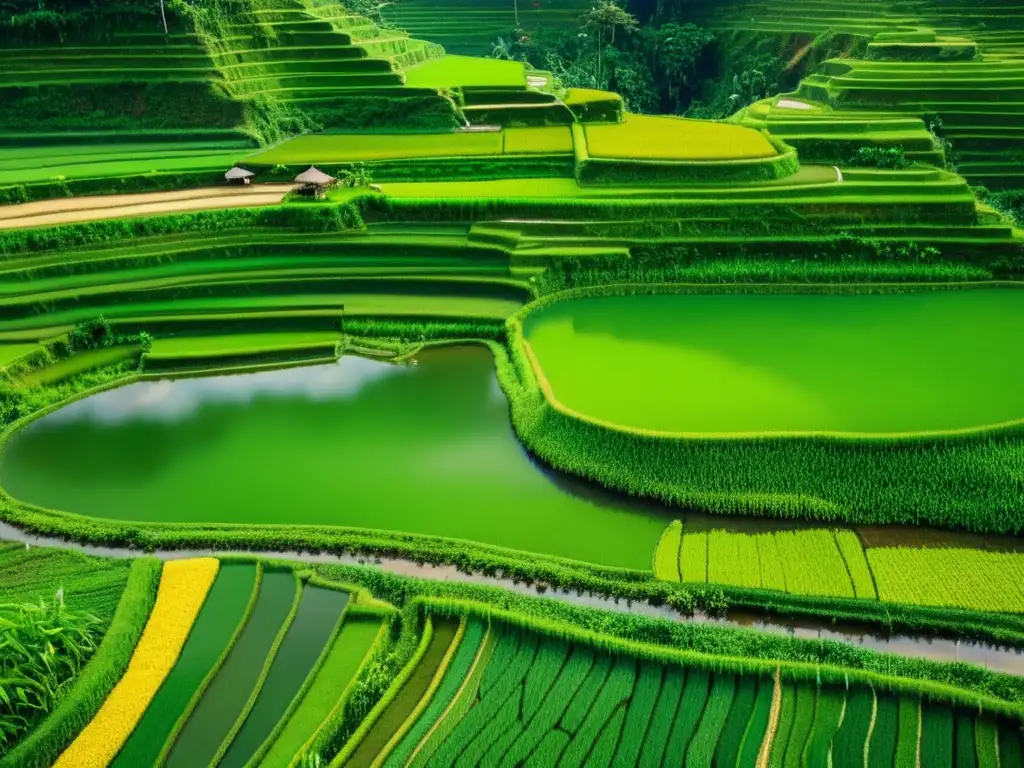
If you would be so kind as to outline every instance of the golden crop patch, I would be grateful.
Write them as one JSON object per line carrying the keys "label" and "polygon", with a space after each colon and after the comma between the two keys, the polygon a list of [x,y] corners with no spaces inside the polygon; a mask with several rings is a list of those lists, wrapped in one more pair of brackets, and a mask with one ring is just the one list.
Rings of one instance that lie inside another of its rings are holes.
{"label": "golden crop patch", "polygon": [[168,562],[164,565],[155,605],[126,671],[90,723],[55,763],[56,768],[99,768],[111,762],[135,727],[177,659],[218,571],[219,561],[213,557]]}

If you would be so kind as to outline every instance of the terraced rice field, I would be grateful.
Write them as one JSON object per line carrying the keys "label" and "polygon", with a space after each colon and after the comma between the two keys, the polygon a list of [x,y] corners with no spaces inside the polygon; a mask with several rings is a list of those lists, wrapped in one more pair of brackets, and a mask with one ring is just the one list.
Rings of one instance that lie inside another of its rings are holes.
{"label": "terraced rice field", "polygon": [[587,150],[592,157],[625,159],[693,161],[764,158],[775,156],[778,152],[762,135],[754,131],[737,126],[656,116],[629,115],[619,124],[592,124],[585,127]]}
{"label": "terraced rice field", "polygon": [[280,145],[246,158],[246,163],[255,166],[345,163],[420,158],[467,157],[509,154],[568,154],[572,152],[572,140],[568,127],[511,128],[501,131],[470,131],[428,134],[309,134],[294,138]]}
{"label": "terraced rice field", "polygon": [[526,71],[522,62],[478,58],[455,55],[449,55],[443,57],[429,60],[405,71],[405,84],[409,87],[442,88],[483,86],[494,87],[526,88]]}
{"label": "terraced rice field", "polygon": [[[920,697],[880,692],[861,684],[847,686],[785,681],[765,675],[742,675],[631,657],[494,623],[487,626],[473,618],[442,669],[435,658],[423,657],[423,677],[441,676],[431,693],[421,701],[415,722],[407,722],[403,738],[380,753],[384,766],[467,765],[482,761],[513,765],[817,765],[913,765],[918,751],[942,735],[920,715]],[[1014,724],[983,713],[958,712],[966,727],[983,734],[989,750],[1005,743],[1007,756],[1013,754],[1021,735]],[[358,737],[345,754],[360,755]],[[947,719],[954,710],[946,705],[938,709]]]}
{"label": "terraced rice field", "polygon": [[[1018,357],[1002,354],[1024,324],[1024,293],[1008,290],[922,292],[880,295],[671,295],[587,299],[548,306],[527,318],[526,335],[555,400],[590,419],[625,427],[692,434],[748,434],[770,432],[892,433],[973,428],[1022,418],[1019,392],[1024,385],[1024,371]],[[930,386],[933,381],[945,381],[943,388]]]}

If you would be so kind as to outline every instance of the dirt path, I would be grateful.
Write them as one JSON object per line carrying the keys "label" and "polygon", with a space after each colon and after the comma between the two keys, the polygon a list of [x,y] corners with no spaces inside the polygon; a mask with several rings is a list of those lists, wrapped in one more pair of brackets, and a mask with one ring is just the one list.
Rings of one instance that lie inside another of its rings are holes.
{"label": "dirt path", "polygon": [[263,184],[240,187],[231,186],[139,194],[73,197],[13,205],[0,206],[0,229],[46,226],[104,219],[128,217],[175,212],[269,205],[279,203],[294,186],[290,184]]}

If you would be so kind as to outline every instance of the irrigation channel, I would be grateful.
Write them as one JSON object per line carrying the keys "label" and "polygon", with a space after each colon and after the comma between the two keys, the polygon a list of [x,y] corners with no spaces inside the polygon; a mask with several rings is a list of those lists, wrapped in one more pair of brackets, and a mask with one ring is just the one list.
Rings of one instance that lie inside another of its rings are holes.
{"label": "irrigation channel", "polygon": [[[489,351],[480,347],[451,347],[422,352],[415,365],[402,366],[349,356],[335,364],[233,375],[140,382],[90,396],[35,421],[11,438],[0,457],[0,482],[15,498],[50,508],[99,517],[138,521],[319,524],[378,528],[447,536],[647,571],[661,531],[671,519],[683,517],[688,529],[714,528],[749,531],[803,527],[801,523],[690,514],[622,496],[539,466],[522,449],[509,424],[506,400],[498,387]],[[860,627],[736,614],[723,618],[681,614],[669,608],[547,589],[544,596],[578,605],[681,621],[710,622],[848,643],[902,655],[969,662],[1008,673],[1024,674],[1024,653],[992,645],[879,634]],[[1009,538],[890,528],[864,528],[860,535],[878,546],[893,544],[1017,549]],[[535,596],[536,589],[504,579],[396,559],[375,559],[369,564],[397,574],[496,586]],[[0,523],[0,538],[112,556],[134,556],[137,552],[41,538]],[[362,558],[289,552],[252,552],[260,555],[313,562],[368,563]],[[198,551],[157,551],[162,558],[196,556]]]}

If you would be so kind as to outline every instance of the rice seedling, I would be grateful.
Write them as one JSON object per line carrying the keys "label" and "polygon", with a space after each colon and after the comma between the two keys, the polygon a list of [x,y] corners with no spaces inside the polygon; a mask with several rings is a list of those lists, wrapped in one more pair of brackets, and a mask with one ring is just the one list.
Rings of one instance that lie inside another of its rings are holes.
{"label": "rice seedling", "polygon": [[810,684],[804,683],[796,686],[795,706],[792,718],[792,724],[788,733],[783,764],[787,768],[797,768],[801,765],[806,746],[812,729],[816,710],[816,703],[819,691]]}
{"label": "rice seedling", "polygon": [[671,665],[665,671],[664,679],[660,689],[640,756],[640,766],[660,765],[667,747],[673,725],[683,692],[685,673],[683,666]]}
{"label": "rice seedling", "polygon": [[[602,729],[598,738],[586,760],[586,765],[604,768],[614,765],[616,757],[616,746],[619,742],[620,736],[626,716],[626,709],[625,705],[620,705],[606,724]],[[566,764],[575,764],[573,761]]]}
{"label": "rice seedling", "polygon": [[651,662],[642,662],[634,690],[625,711],[625,719],[617,748],[614,752],[615,765],[631,765],[636,763],[640,756],[651,721],[652,715],[660,693],[665,670],[663,664]]}
{"label": "rice seedling", "polygon": [[764,678],[759,681],[757,693],[751,714],[738,751],[736,765],[742,766],[757,765],[759,756],[762,751],[767,731],[770,725],[772,702],[774,691],[775,681],[770,678]]}
{"label": "rice seedling", "polygon": [[686,752],[686,765],[711,767],[719,739],[732,705],[736,690],[736,677],[730,674],[716,674],[713,678],[710,690],[701,720]]}
{"label": "rice seedling", "polygon": [[858,687],[849,691],[846,700],[846,710],[839,728],[833,741],[832,754],[834,768],[863,768],[865,754],[875,706],[875,695],[872,689],[865,687]]}
{"label": "rice seedling", "polygon": [[533,664],[526,676],[524,684],[524,698],[522,712],[523,721],[528,723],[544,703],[570,652],[569,643],[556,639],[544,639],[541,643]]}
{"label": "rice seedling", "polygon": [[846,699],[845,691],[828,687],[819,689],[812,727],[804,748],[803,765],[827,765],[832,744],[843,716]]}
{"label": "rice seedling", "polygon": [[559,763],[560,759],[570,740],[570,736],[561,730],[553,730],[546,733],[542,740],[523,764],[525,768],[555,768]]}
{"label": "rice seedling", "polygon": [[698,532],[684,532],[680,549],[680,570],[683,582],[706,582],[708,577],[708,534],[705,530]]}
{"label": "rice seedling", "polygon": [[605,685],[577,729],[564,753],[561,764],[569,768],[577,768],[584,764],[593,745],[603,732],[616,711],[621,709],[622,717],[626,716],[624,706],[633,692],[637,672],[635,659],[619,656],[615,660]]}
{"label": "rice seedling", "polygon": [[[522,694],[522,684],[536,656],[539,638],[531,633],[524,633],[515,654],[507,665],[495,675],[489,687],[480,686],[480,699],[454,727],[448,737],[434,756],[434,760],[447,764],[457,759],[462,759],[471,745],[475,754],[476,750],[490,745],[499,736],[501,731],[489,728],[496,718],[502,717],[506,727],[513,725],[518,712],[518,703]],[[497,661],[497,651],[488,666],[494,665]],[[509,701],[516,701],[516,708],[510,708]]]}
{"label": "rice seedling", "polygon": [[1000,756],[998,752],[998,737],[996,720],[990,716],[980,715],[975,719],[975,740],[978,768],[998,768],[1000,764]]}
{"label": "rice seedling", "polygon": [[423,739],[417,746],[409,762],[410,766],[422,767],[429,764],[438,750],[448,742],[449,737],[470,710],[477,702],[481,681],[485,671],[492,661],[495,649],[499,641],[499,633],[492,624],[487,630],[480,648],[470,667],[469,674],[456,691],[452,700],[435,723],[431,725]]}
{"label": "rice seedling", "polygon": [[787,586],[784,567],[778,552],[775,536],[770,534],[759,534],[754,537],[757,543],[760,572],[761,586],[767,589],[773,589],[781,591],[787,591]]}
{"label": "rice seedling", "polygon": [[874,728],[872,732],[868,755],[868,768],[880,768],[884,766],[892,766],[896,751],[899,724],[898,713],[899,704],[897,699],[890,695],[878,695],[877,700],[877,707]]}
{"label": "rice seedling", "polygon": [[59,768],[94,765],[99,761],[109,764],[132,732],[177,659],[217,573],[219,562],[212,557],[173,561],[164,565],[157,599],[151,615],[124,677],[114,688],[94,718],[56,762]]}
{"label": "rice seedling", "polygon": [[594,664],[581,685],[577,694],[571,702],[562,717],[560,723],[560,727],[573,735],[580,728],[588,714],[593,703],[597,701],[607,682],[615,662],[612,656],[605,653],[600,653],[595,656]]}
{"label": "rice seedling", "polygon": [[954,715],[951,708],[933,703],[922,702],[922,724],[920,757],[921,765],[938,768],[953,768],[954,748]]}
{"label": "rice seedling", "polygon": [[669,524],[661,536],[655,551],[653,570],[657,578],[669,581],[681,581],[680,567],[681,551],[683,532],[683,524],[677,520]]}
{"label": "rice seedling", "polygon": [[[577,645],[573,649],[553,686],[534,716],[523,730],[519,732],[502,759],[502,765],[517,765],[543,747],[559,720],[574,701],[593,702],[592,698],[584,699],[585,694],[583,690],[586,680],[590,679],[595,663],[594,652],[585,647]],[[607,663],[602,674],[606,673]],[[568,736],[564,744],[568,744]]]}
{"label": "rice seedling", "polygon": [[847,567],[852,583],[855,597],[860,598],[873,599],[877,598],[873,577],[865,555],[864,549],[858,536],[855,532],[844,529],[835,530],[836,541]]}
{"label": "rice seedling", "polygon": [[485,756],[492,754],[496,754],[500,751],[494,748],[496,743],[508,730],[516,727],[524,696],[522,687],[517,687],[501,704],[484,726],[461,751],[455,765],[461,768],[472,768],[481,764]]}
{"label": "rice seedling", "polygon": [[701,669],[691,669],[687,672],[683,691],[670,732],[665,754],[671,756],[685,756],[706,707],[711,681],[711,673]]}
{"label": "rice seedling", "polygon": [[1024,554],[965,549],[937,548],[870,548],[866,554],[878,586],[878,593],[881,600],[999,612],[1024,612]]}
{"label": "rice seedling", "polygon": [[853,590],[846,567],[831,530],[778,531],[775,536],[780,558],[784,565],[788,590],[795,594],[813,594],[840,597],[853,597]]}
{"label": "rice seedling", "polygon": [[737,682],[735,694],[719,739],[714,759],[714,765],[735,766],[742,751],[743,743],[762,682],[755,676],[740,676]]}
{"label": "rice seedling", "polygon": [[895,755],[895,765],[900,766],[916,766],[920,739],[921,717],[921,701],[918,697],[902,696],[899,701],[897,718],[898,722],[898,731]]}
{"label": "rice seedling", "polygon": [[966,712],[958,711],[955,716],[955,765],[959,768],[978,768],[978,753],[976,747],[974,717]]}
{"label": "rice seedling", "polygon": [[751,536],[715,529],[708,533],[708,570],[707,579],[709,583],[728,584],[755,588],[760,586],[760,575],[756,543]]}

